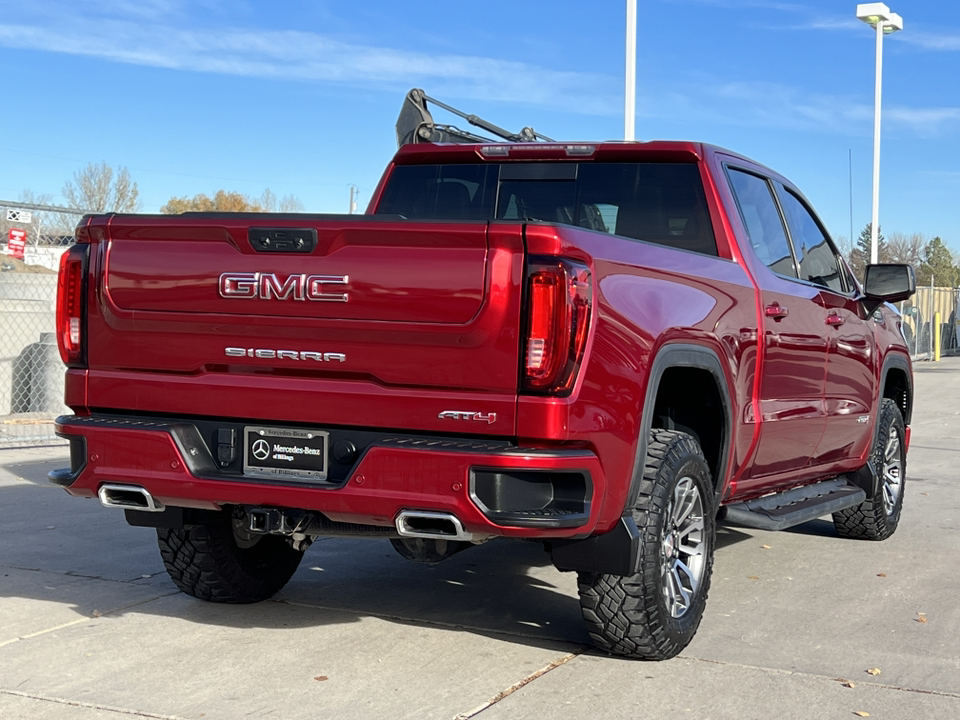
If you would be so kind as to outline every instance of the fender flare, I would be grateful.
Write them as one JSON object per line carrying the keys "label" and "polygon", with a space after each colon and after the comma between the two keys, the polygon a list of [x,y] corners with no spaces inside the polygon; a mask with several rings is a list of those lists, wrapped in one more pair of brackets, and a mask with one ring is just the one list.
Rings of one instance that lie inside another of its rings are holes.
{"label": "fender flare", "polygon": [[667,370],[678,367],[703,369],[713,375],[720,393],[725,420],[717,475],[713,480],[717,500],[723,485],[723,481],[727,474],[733,426],[733,414],[730,388],[719,357],[713,350],[704,346],[682,343],[673,343],[662,346],[651,365],[642,410],[640,430],[627,501],[623,514],[629,514],[637,499],[642,478],[649,434],[652,427],[654,406],[662,377]]}
{"label": "fender flare", "polygon": [[642,410],[639,435],[627,499],[627,504],[617,525],[608,533],[574,541],[554,541],[550,546],[552,559],[558,569],[603,573],[627,576],[639,572],[639,532],[631,512],[639,492],[647,449],[647,440],[653,423],[653,410],[661,379],[668,369],[680,367],[704,369],[714,376],[720,395],[725,419],[717,476],[714,480],[715,500],[719,500],[728,468],[733,426],[733,414],[730,387],[719,356],[713,349],[704,346],[684,343],[671,343],[661,347],[650,366]]}
{"label": "fender flare", "polygon": [[852,484],[864,490],[867,499],[871,499],[875,496],[878,486],[878,470],[872,462],[872,453],[875,446],[880,428],[879,423],[881,402],[889,373],[892,369],[902,370],[906,378],[908,399],[907,408],[900,408],[903,415],[904,424],[909,426],[913,405],[913,379],[909,357],[897,351],[890,351],[884,358],[875,400],[874,426],[868,451],[867,462],[861,467],[851,472],[845,473],[844,477]]}
{"label": "fender flare", "polygon": [[901,408],[905,425],[909,425],[912,417],[913,401],[914,392],[913,387],[913,376],[909,357],[895,350],[891,350],[884,357],[881,373],[876,395],[877,414],[879,414],[879,407],[890,370],[895,369],[902,370],[906,378],[908,399],[907,408]]}

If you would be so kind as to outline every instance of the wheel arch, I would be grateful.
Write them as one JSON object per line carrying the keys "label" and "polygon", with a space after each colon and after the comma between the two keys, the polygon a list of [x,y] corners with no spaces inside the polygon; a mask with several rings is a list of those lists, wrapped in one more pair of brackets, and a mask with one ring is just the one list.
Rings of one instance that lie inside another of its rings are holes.
{"label": "wheel arch", "polygon": [[[908,356],[895,352],[889,352],[883,360],[874,413],[875,420],[869,448],[871,454],[879,434],[883,400],[891,399],[899,409],[905,426],[909,426],[913,407],[913,394],[912,367]],[[873,500],[878,480],[877,475],[878,471],[868,453],[868,460],[863,466],[852,472],[846,473],[845,477],[853,484],[864,490],[868,500]]]}
{"label": "wheel arch", "polygon": [[877,400],[877,413],[879,413],[879,406],[882,399],[889,398],[895,402],[900,410],[906,425],[910,424],[912,415],[913,403],[913,383],[911,363],[907,356],[896,352],[891,352],[886,355],[883,362]]}
{"label": "wheel arch", "polygon": [[[701,388],[709,377],[715,392],[722,424],[715,446],[713,464],[706,458],[711,469],[716,501],[723,490],[728,468],[733,429],[733,414],[730,388],[719,355],[709,347],[682,343],[670,343],[659,350],[650,366],[639,426],[639,435],[625,508],[617,525],[608,533],[579,540],[552,542],[550,548],[553,562],[560,569],[628,575],[638,572],[640,534],[630,511],[636,504],[643,478],[648,439],[652,428],[657,427],[655,410],[663,408],[662,388],[676,387],[676,383],[691,377],[699,379]],[[664,376],[668,376],[668,385],[663,385]]]}
{"label": "wheel arch", "polygon": [[[637,451],[634,460],[627,509],[636,501],[643,470],[650,430],[656,428],[681,430],[694,436],[700,444],[711,471],[716,500],[722,492],[728,468],[733,427],[733,407],[730,388],[720,358],[713,349],[704,346],[684,343],[673,343],[662,347],[651,364],[643,403]],[[697,399],[693,396],[698,390],[715,393],[705,400],[716,405],[707,412],[692,413]]]}

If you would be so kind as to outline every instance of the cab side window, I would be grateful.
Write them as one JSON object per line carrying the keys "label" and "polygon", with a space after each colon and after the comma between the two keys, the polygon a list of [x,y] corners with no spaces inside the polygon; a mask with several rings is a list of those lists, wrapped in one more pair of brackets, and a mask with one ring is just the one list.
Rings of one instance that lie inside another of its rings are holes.
{"label": "cab side window", "polygon": [[780,213],[771,188],[767,180],[759,176],[730,167],[727,172],[752,248],[759,259],[777,274],[792,278],[798,278],[796,266]]}
{"label": "cab side window", "polygon": [[807,206],[792,192],[778,182],[776,188],[789,230],[794,250],[799,263],[799,278],[841,293],[847,291],[837,256],[825,233]]}

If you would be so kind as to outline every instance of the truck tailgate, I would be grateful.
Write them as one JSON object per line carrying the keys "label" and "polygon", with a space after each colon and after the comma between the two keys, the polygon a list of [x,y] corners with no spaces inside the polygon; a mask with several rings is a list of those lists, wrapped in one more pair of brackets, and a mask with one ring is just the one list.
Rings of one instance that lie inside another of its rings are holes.
{"label": "truck tailgate", "polygon": [[[321,423],[505,435],[513,432],[517,385],[523,248],[521,225],[474,222],[409,222],[397,218],[245,215],[94,216],[88,227],[96,283],[89,312],[88,406]],[[495,422],[456,422],[447,412],[494,414]],[[300,239],[310,247],[305,252],[283,244]],[[264,247],[263,238],[281,244],[281,251]]]}

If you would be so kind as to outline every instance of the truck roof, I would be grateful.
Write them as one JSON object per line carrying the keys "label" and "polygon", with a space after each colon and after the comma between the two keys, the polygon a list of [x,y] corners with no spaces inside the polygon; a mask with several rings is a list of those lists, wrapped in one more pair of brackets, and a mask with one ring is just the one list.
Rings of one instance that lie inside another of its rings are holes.
{"label": "truck roof", "polygon": [[404,145],[395,153],[394,162],[401,165],[430,164],[438,163],[447,164],[475,163],[479,161],[500,162],[558,160],[566,160],[584,162],[635,162],[640,161],[663,162],[697,162],[711,152],[720,152],[754,162],[739,154],[713,145],[689,141],[638,141],[503,143],[462,144],[446,143],[421,143]]}

